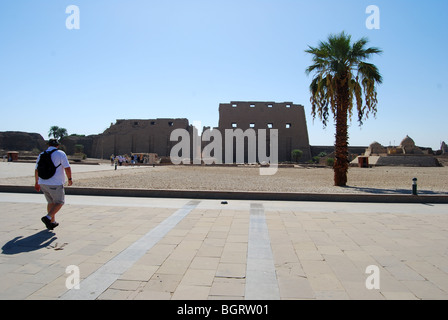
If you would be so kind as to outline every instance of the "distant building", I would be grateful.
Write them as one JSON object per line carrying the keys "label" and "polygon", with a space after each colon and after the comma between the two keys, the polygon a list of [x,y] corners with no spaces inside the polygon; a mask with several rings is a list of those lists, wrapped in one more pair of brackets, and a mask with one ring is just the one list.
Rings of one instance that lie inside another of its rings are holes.
{"label": "distant building", "polygon": [[444,155],[448,155],[448,148],[447,144],[443,141],[441,145],[441,154]]}
{"label": "distant building", "polygon": [[4,132],[0,132],[0,150],[11,151],[9,150],[20,151],[44,150],[47,146],[45,141],[41,135],[37,133],[31,133],[16,131],[6,131]]}
{"label": "distant building", "polygon": [[[219,124],[217,129],[221,132],[223,139],[223,149],[225,144],[224,138],[226,129],[240,129],[244,131],[252,127],[258,134],[258,129],[266,129],[268,138],[270,129],[278,129],[278,162],[291,161],[291,152],[295,149],[303,150],[301,161],[311,160],[311,153],[305,116],[304,107],[290,102],[279,103],[271,102],[239,102],[223,103],[219,105]],[[111,155],[138,153],[156,153],[160,157],[169,157],[171,149],[178,141],[170,141],[171,132],[176,129],[186,129],[193,138],[193,126],[189,124],[188,119],[182,118],[178,119],[151,119],[147,120],[137,119],[122,119],[117,121],[101,134],[94,136],[90,153],[86,150],[88,156],[98,158],[107,158]],[[207,143],[201,142],[203,148]],[[193,157],[192,146],[190,156]],[[223,157],[226,150],[222,150]],[[245,157],[247,161],[247,152]]]}
{"label": "distant building", "polygon": [[267,129],[267,137],[269,137],[269,130],[274,129],[278,130],[278,162],[292,161],[291,152],[295,149],[300,149],[303,153],[301,161],[305,161],[311,159],[311,151],[310,147],[304,108],[302,105],[294,104],[291,102],[278,103],[270,102],[233,101],[229,103],[221,103],[219,106],[219,122],[218,129],[221,131],[223,138],[225,129],[241,129],[244,131],[248,129],[254,129],[257,133],[259,129]]}
{"label": "distant building", "polygon": [[[367,157],[369,166],[398,166],[431,167],[440,165],[437,159],[433,154],[432,150],[427,148],[421,148],[416,145],[413,139],[408,136],[406,136],[401,142],[398,147],[384,147],[377,142],[372,143],[365,151],[363,157]],[[352,165],[358,165],[359,161],[356,159],[352,161]]]}
{"label": "distant building", "polygon": [[118,120],[102,133],[94,137],[92,149],[92,157],[99,158],[107,158],[111,155],[121,155],[135,153],[155,153],[160,157],[169,157],[172,146],[177,143],[170,141],[171,132],[176,129],[183,129],[191,131],[188,119],[182,118],[180,119],[149,119],[145,120],[139,119],[124,119]]}

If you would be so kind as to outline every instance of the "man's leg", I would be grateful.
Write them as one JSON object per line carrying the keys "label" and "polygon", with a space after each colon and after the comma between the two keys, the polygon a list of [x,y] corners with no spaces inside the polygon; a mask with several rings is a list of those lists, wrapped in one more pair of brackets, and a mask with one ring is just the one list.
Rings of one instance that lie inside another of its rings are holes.
{"label": "man's leg", "polygon": [[56,223],[55,218],[56,212],[57,214],[65,203],[65,194],[63,186],[55,186],[41,185],[41,189],[43,192],[47,200],[47,215],[40,220],[46,225],[49,230],[53,230],[53,228],[58,226],[58,223]]}
{"label": "man's leg", "polygon": [[63,204],[53,203],[48,203],[47,206],[47,215],[51,217],[51,222],[54,223],[55,221],[55,216],[58,211],[62,208]]}

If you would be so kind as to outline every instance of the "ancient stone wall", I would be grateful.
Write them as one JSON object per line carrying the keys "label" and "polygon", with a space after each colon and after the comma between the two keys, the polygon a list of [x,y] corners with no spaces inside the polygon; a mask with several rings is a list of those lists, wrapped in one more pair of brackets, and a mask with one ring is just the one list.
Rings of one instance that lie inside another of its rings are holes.
{"label": "ancient stone wall", "polygon": [[183,129],[190,130],[188,119],[180,118],[182,119],[150,119],[146,120],[136,119],[121,119],[117,121],[101,134],[95,137],[92,146],[92,156],[98,158],[107,158],[111,155],[121,155],[135,153],[155,153],[162,157],[169,156],[171,148],[178,142],[170,142],[170,136],[172,131],[179,128]]}
{"label": "ancient stone wall", "polygon": [[393,156],[380,156],[375,165],[378,166],[397,166],[418,167],[436,167],[440,165],[436,157],[424,155],[397,155]]}
{"label": "ancient stone wall", "polygon": [[31,133],[15,131],[7,131],[5,132],[0,132],[0,150],[11,151],[32,151],[33,149],[41,151],[45,150],[47,147],[46,143],[44,139],[40,134],[36,133]]}
{"label": "ancient stone wall", "polygon": [[[228,104],[224,103],[219,105],[219,125],[217,129],[222,133],[222,155],[225,156],[225,129],[241,129],[245,131],[251,128],[258,134],[259,129],[267,129],[267,151],[266,156],[270,157],[269,143],[270,129],[278,129],[278,162],[291,161],[291,151],[298,148],[304,152],[300,161],[306,161],[311,159],[311,149],[309,143],[304,107],[290,102],[279,103],[271,102],[249,102],[237,101]],[[65,137],[61,142],[65,147],[67,154],[74,154],[77,143],[83,145],[85,154],[91,158],[101,158],[106,159],[113,155],[129,155],[133,153],[154,153],[161,157],[170,157],[171,149],[180,141],[170,141],[171,133],[176,129],[182,129],[187,130],[193,140],[193,127],[186,118],[159,118],[157,119],[119,119],[101,134],[84,137],[80,136]],[[248,144],[246,140],[245,145],[246,160],[248,153]],[[203,149],[209,142],[202,141],[200,145]],[[190,146],[190,156],[193,157],[193,142]],[[258,150],[258,135],[256,149]]]}
{"label": "ancient stone wall", "polygon": [[278,162],[291,161],[291,151],[295,149],[299,149],[303,151],[301,161],[305,161],[311,159],[311,153],[304,109],[303,105],[294,104],[290,102],[278,103],[268,102],[234,101],[229,103],[221,103],[219,107],[219,123],[218,128],[222,133],[224,138],[224,129],[241,129],[244,131],[251,128],[258,132],[258,129],[266,129],[269,137],[269,129],[278,129]]}
{"label": "ancient stone wall", "polygon": [[70,155],[74,154],[76,150],[76,145],[82,145],[84,149],[84,151],[83,151],[87,156],[88,157],[92,157],[92,147],[94,139],[94,136],[66,136],[60,140],[60,142],[63,146],[67,154]]}

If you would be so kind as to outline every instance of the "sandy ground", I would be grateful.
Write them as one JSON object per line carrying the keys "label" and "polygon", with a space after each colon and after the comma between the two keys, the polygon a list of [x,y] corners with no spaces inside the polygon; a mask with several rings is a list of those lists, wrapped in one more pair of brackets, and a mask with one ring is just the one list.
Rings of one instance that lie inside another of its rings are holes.
{"label": "sandy ground", "polygon": [[[343,188],[333,186],[333,170],[329,168],[313,168],[307,167],[279,168],[275,175],[261,176],[259,168],[253,167],[184,166],[134,167],[120,167],[116,170],[108,164],[94,165],[76,165],[72,165],[74,186],[81,187],[127,188],[190,190],[256,191],[316,193],[359,193],[410,194],[412,189],[412,180],[415,176],[418,180],[418,190],[420,194],[441,194],[448,195],[448,167],[423,168],[419,167],[400,167],[350,168],[348,176],[348,186]],[[12,164],[0,163],[0,184],[15,185],[34,185],[33,170],[33,164],[14,163]]]}

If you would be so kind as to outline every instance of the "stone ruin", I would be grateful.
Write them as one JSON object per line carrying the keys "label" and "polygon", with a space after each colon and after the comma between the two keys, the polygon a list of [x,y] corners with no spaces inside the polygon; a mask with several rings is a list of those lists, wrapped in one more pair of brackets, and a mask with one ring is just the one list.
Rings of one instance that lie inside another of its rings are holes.
{"label": "stone ruin", "polygon": [[293,160],[291,154],[294,149],[300,149],[303,153],[300,160],[305,161],[312,158],[309,140],[305,113],[303,105],[286,102],[279,103],[273,102],[233,101],[229,103],[221,103],[219,106],[219,124],[217,129],[221,132],[223,136],[226,129],[241,129],[244,131],[251,128],[257,131],[261,129],[269,130],[274,129],[278,129],[278,162],[288,162]]}
{"label": "stone ruin", "polygon": [[46,147],[46,142],[40,134],[36,133],[31,133],[15,131],[8,131],[4,132],[0,132],[0,152],[4,153],[8,151],[31,151],[35,150],[38,152]]}
{"label": "stone ruin", "polygon": [[448,145],[443,141],[441,145],[441,155],[448,155]]}
{"label": "stone ruin", "polygon": [[380,143],[376,142],[371,143],[364,153],[364,156],[373,156],[386,155],[387,153],[387,148],[383,147]]}
{"label": "stone ruin", "polygon": [[[220,103],[219,108],[219,125],[216,129],[221,132],[223,137],[226,129],[240,129],[244,131],[248,129],[277,129],[279,134],[278,161],[282,162],[291,161],[291,152],[295,149],[300,149],[304,152],[301,160],[305,161],[311,158],[311,151],[309,143],[305,114],[303,106],[289,102],[278,103],[274,102],[234,101],[228,103]],[[137,153],[154,153],[163,159],[169,158],[171,149],[178,142],[170,140],[171,132],[176,129],[186,129],[192,137],[194,133],[193,127],[185,117],[176,119],[150,119],[146,120],[138,119],[119,119],[101,134],[88,138],[92,141],[86,144],[85,152],[89,157],[98,158],[108,158],[111,154],[115,155]],[[193,154],[193,144],[189,154]],[[247,160],[247,147],[244,154]]]}
{"label": "stone ruin", "polygon": [[431,167],[440,166],[440,163],[434,155],[431,149],[417,147],[414,140],[407,135],[401,142],[398,147],[391,146],[387,147],[382,146],[379,142],[374,142],[366,149],[364,154],[353,161],[352,165],[362,164],[359,158],[368,158],[367,162],[368,166],[396,166]]}

